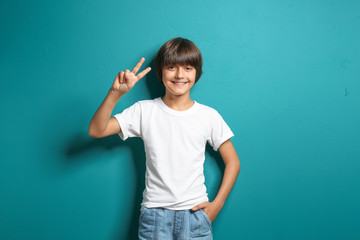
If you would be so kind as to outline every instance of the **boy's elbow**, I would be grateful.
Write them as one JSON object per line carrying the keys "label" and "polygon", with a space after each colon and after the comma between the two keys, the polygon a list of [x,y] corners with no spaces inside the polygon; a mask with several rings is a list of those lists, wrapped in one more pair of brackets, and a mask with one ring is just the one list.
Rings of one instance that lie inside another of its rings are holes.
{"label": "boy's elbow", "polygon": [[97,138],[95,135],[89,132],[89,136],[95,138]]}
{"label": "boy's elbow", "polygon": [[88,133],[89,136],[95,138],[96,138],[96,136],[93,132],[89,130]]}
{"label": "boy's elbow", "polygon": [[239,173],[241,168],[240,163],[240,161],[238,157],[237,156],[236,161],[235,159],[233,163],[233,167],[237,172],[238,175]]}
{"label": "boy's elbow", "polygon": [[235,157],[225,163],[225,166],[231,169],[233,169],[231,170],[237,174],[239,174],[240,170],[240,162],[238,157]]}
{"label": "boy's elbow", "polygon": [[89,126],[88,131],[88,135],[91,137],[96,138],[100,138],[100,135]]}

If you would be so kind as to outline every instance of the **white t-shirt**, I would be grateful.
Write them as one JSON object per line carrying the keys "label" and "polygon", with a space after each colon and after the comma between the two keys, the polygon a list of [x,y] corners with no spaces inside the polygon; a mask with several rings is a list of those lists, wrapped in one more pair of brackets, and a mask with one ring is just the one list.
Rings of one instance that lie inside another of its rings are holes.
{"label": "white t-shirt", "polygon": [[195,101],[192,107],[184,111],[176,111],[167,106],[160,97],[153,100],[145,100],[137,102],[122,112],[115,115],[114,116],[118,121],[122,131],[118,134],[124,142],[128,137],[141,137],[144,143],[146,154],[146,165],[145,186],[141,208],[161,207],[173,210],[179,210],[190,209],[200,203],[208,201],[208,196],[205,181],[203,166],[205,158],[205,149],[207,141],[216,152],[221,144],[230,138],[234,136],[232,131],[217,111],[209,107]]}

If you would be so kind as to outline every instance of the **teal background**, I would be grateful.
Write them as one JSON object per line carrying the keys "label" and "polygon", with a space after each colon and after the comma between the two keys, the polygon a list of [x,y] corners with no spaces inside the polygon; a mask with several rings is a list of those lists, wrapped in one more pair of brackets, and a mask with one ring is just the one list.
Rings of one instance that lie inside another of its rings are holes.
{"label": "teal background", "polygon": [[[93,115],[105,97],[117,73],[132,68],[142,56],[146,58],[143,68],[153,65],[153,59],[159,47],[170,38],[181,36],[194,41],[204,56],[203,75],[192,91],[192,98],[219,111],[236,135],[232,140],[240,158],[241,171],[227,202],[213,224],[214,239],[360,239],[359,175],[360,159],[360,55],[360,1],[321,0],[275,1],[260,0],[250,1],[129,1],[14,1],[0,0],[0,104],[1,109],[0,196],[0,240],[34,239],[40,240],[49,239],[136,239],[140,203],[144,184],[145,159],[142,140],[134,138],[124,142],[116,135],[101,139],[88,137],[88,125]],[[155,98],[164,94],[153,70],[116,105],[113,115],[139,100]],[[224,167],[220,155],[207,147],[205,169],[206,183],[211,201],[217,193]]]}

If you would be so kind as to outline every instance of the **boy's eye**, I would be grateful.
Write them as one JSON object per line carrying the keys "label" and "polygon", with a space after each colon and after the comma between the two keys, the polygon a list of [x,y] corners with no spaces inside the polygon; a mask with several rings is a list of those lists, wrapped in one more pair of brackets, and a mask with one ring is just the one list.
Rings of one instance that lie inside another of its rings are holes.
{"label": "boy's eye", "polygon": [[[194,68],[190,66],[189,67],[185,67],[185,70],[190,71]],[[177,67],[174,66],[168,66],[168,69],[173,70]]]}

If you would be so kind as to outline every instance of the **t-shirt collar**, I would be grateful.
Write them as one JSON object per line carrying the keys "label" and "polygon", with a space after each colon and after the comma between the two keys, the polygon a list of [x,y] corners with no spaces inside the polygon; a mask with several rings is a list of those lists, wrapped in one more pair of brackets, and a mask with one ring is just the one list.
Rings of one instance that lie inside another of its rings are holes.
{"label": "t-shirt collar", "polygon": [[198,109],[199,104],[195,101],[194,102],[194,103],[189,109],[182,111],[175,110],[167,106],[163,101],[161,97],[159,97],[155,99],[155,100],[163,111],[169,114],[177,116],[183,116],[188,115],[192,113]]}

